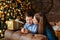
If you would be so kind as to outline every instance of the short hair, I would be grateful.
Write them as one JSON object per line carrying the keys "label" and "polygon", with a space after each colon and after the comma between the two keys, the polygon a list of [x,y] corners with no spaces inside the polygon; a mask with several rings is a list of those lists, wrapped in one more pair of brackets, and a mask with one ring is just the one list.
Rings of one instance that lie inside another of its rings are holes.
{"label": "short hair", "polygon": [[28,17],[33,17],[35,13],[34,10],[30,10],[24,15]]}

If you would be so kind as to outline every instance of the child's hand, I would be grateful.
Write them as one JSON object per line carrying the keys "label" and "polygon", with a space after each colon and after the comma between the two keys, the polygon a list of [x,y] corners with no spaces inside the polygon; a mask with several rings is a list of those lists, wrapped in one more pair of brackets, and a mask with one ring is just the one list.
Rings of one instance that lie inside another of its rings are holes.
{"label": "child's hand", "polygon": [[23,33],[27,33],[30,32],[26,29],[22,28],[21,31]]}
{"label": "child's hand", "polygon": [[24,32],[24,28],[22,28],[21,30],[22,34]]}

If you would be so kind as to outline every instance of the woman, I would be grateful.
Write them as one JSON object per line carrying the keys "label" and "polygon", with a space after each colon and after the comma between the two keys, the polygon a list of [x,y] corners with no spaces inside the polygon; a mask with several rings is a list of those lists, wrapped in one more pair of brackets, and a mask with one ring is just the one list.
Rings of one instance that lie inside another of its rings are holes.
{"label": "woman", "polygon": [[33,23],[38,25],[38,33],[46,35],[48,38],[48,40],[58,40],[55,35],[54,31],[51,26],[48,22],[45,15],[42,15],[42,13],[38,13],[36,14],[35,14],[33,19]]}

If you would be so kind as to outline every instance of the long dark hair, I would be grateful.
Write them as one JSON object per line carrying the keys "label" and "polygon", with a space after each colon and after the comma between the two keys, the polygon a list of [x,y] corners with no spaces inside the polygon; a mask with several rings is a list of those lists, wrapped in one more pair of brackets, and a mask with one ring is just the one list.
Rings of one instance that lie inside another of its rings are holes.
{"label": "long dark hair", "polygon": [[53,33],[54,34],[55,34],[53,29],[49,22],[48,21],[45,15],[43,15],[43,24],[44,32],[46,28],[50,29]]}
{"label": "long dark hair", "polygon": [[[46,34],[46,29],[49,29],[47,31],[50,30],[52,35],[54,36],[56,40],[58,40],[52,27],[49,23],[46,17],[43,13],[39,13],[35,14],[35,17],[39,23],[38,26],[39,24],[38,28],[38,32],[44,35],[49,36]],[[40,25],[42,22],[42,26]],[[40,20],[43,19],[42,21]],[[41,29],[41,30],[40,31],[40,29]]]}
{"label": "long dark hair", "polygon": [[34,16],[38,22],[37,26],[38,24],[38,32],[39,34],[43,34],[43,15],[39,13],[36,13]]}
{"label": "long dark hair", "polygon": [[54,31],[52,27],[49,23],[45,15],[43,15],[43,25],[44,33],[42,34],[46,35],[46,28],[49,29],[54,36],[56,40],[58,40],[58,38],[56,36]]}
{"label": "long dark hair", "polygon": [[[53,34],[55,34],[54,31],[52,27],[49,23],[45,15],[40,12],[40,13],[37,13],[34,15],[37,20],[40,23],[38,25],[39,25],[39,27],[41,26],[40,24],[42,23],[42,26],[41,29],[43,32],[39,32],[45,34],[45,31],[47,27],[50,30],[53,32]],[[40,30],[40,28],[38,28],[38,31]],[[43,30],[42,29],[43,29]]]}

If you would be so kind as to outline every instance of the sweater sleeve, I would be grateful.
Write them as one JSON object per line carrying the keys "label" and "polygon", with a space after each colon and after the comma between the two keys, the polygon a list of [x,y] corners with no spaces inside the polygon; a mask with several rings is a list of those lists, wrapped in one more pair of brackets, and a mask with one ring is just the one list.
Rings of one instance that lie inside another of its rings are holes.
{"label": "sweater sleeve", "polygon": [[46,34],[45,32],[46,36],[47,34],[48,40],[57,40],[56,37],[50,29],[46,28]]}

